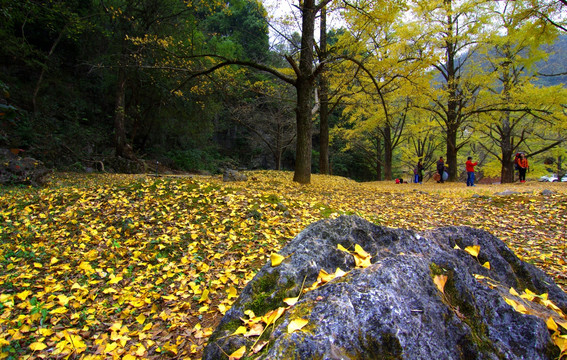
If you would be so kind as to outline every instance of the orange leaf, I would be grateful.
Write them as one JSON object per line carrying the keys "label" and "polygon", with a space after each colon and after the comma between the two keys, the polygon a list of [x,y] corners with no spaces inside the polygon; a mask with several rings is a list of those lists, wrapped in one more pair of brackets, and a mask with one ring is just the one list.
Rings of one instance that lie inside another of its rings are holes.
{"label": "orange leaf", "polygon": [[439,290],[444,294],[444,287],[447,281],[448,277],[445,275],[436,275],[433,280]]}

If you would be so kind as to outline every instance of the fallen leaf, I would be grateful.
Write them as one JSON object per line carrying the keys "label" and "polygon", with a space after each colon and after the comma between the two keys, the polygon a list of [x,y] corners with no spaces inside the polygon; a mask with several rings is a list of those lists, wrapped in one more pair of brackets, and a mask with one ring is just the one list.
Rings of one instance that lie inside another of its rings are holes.
{"label": "fallen leaf", "polygon": [[270,257],[271,262],[271,266],[274,267],[280,265],[281,263],[281,262],[286,258],[276,253],[272,253]]}
{"label": "fallen leaf", "polygon": [[235,351],[229,356],[229,360],[237,360],[243,357],[246,351],[246,346],[242,346],[242,347]]}
{"label": "fallen leaf", "polygon": [[245,334],[247,331],[246,327],[242,326],[241,326],[237,328],[232,335],[238,335]]}
{"label": "fallen leaf", "polygon": [[288,306],[292,306],[296,304],[299,299],[299,297],[296,297],[292,298],[287,298],[283,299],[283,302],[287,304]]}
{"label": "fallen leaf", "polygon": [[307,325],[309,321],[305,319],[299,318],[297,319],[295,319],[289,323],[287,329],[288,333],[292,333],[292,332],[300,330],[305,326]]}
{"label": "fallen leaf", "polygon": [[28,347],[33,351],[39,351],[43,350],[47,348],[47,345],[42,342],[34,342]]}
{"label": "fallen leaf", "polygon": [[551,330],[555,332],[558,331],[558,326],[557,324],[552,317],[550,317],[546,320],[546,324],[549,330]]}
{"label": "fallen leaf", "polygon": [[480,245],[476,245],[472,246],[469,246],[465,248],[465,251],[470,254],[470,255],[474,257],[478,257],[480,250]]}
{"label": "fallen leaf", "polygon": [[269,342],[268,341],[265,341],[258,343],[252,350],[253,353],[256,354],[262,350]]}
{"label": "fallen leaf", "polygon": [[433,280],[440,292],[444,294],[444,288],[448,278],[446,275],[436,275]]}

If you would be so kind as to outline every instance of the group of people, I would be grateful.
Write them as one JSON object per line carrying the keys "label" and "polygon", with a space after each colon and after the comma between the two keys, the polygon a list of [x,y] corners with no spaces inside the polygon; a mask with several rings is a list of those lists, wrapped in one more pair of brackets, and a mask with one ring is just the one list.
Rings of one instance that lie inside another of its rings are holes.
{"label": "group of people", "polygon": [[[521,183],[526,183],[526,173],[529,167],[528,161],[524,153],[520,152],[517,153],[514,161],[514,165],[519,174],[519,179]],[[469,156],[465,164],[465,168],[467,173],[467,180],[466,182],[467,186],[475,186],[475,168],[478,164],[478,161],[473,163],[471,155]],[[448,176],[447,171],[447,167],[442,156],[440,157],[436,164],[437,173],[435,174],[434,178],[439,183],[444,183]],[[420,159],[414,171],[414,182],[422,184],[424,167]]]}

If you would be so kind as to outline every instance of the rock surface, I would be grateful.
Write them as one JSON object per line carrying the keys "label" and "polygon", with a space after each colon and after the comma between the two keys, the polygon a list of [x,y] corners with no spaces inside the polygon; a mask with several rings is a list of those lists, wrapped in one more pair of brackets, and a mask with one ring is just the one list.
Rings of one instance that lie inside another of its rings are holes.
{"label": "rock surface", "polygon": [[[567,312],[567,295],[542,271],[519,260],[504,243],[487,232],[465,227],[447,227],[420,233],[377,226],[355,216],[343,216],[333,220],[323,220],[309,226],[279,252],[285,258],[280,265],[273,267],[269,261],[247,286],[211,336],[203,355],[203,360],[224,359],[244,345],[248,355],[254,344],[268,343],[259,351],[245,358],[270,359],[552,359],[560,353],[553,344],[545,320],[550,316],[557,316],[557,312],[509,293],[511,286],[521,294],[526,288],[537,294],[547,293],[549,297],[563,312]],[[277,308],[286,307],[282,299],[294,297],[315,282],[321,269],[334,274],[337,267],[348,273],[312,290],[303,293],[296,304],[287,308],[275,323],[266,327],[259,341],[257,336],[231,335],[249,318],[251,309],[258,318]],[[357,244],[371,255],[371,266],[357,269],[353,255],[338,249],[339,244],[352,252]],[[288,324],[299,317],[309,321],[301,331],[288,333]],[[521,314],[506,302],[506,298],[523,304],[536,316]],[[442,293],[433,280],[444,276],[448,277]],[[463,249],[475,245],[481,246],[477,258]],[[481,266],[488,261],[491,269]]]}
{"label": "rock surface", "polygon": [[223,181],[226,182],[232,182],[247,181],[247,177],[246,175],[235,170],[228,169],[223,172]]}
{"label": "rock surface", "polygon": [[7,149],[0,149],[0,184],[30,184],[34,186],[39,186],[44,184],[46,175],[50,172],[44,165],[43,162],[30,157],[21,157],[13,153]]}

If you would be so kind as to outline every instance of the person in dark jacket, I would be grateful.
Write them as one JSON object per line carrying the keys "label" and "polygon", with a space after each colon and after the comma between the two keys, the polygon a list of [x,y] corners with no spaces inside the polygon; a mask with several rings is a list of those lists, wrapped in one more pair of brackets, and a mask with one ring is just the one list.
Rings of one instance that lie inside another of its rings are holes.
{"label": "person in dark jacket", "polygon": [[444,183],[444,181],[443,177],[445,169],[445,165],[443,157],[442,158],[441,156],[437,162],[437,171],[439,175],[440,179],[438,182],[439,183]]}

